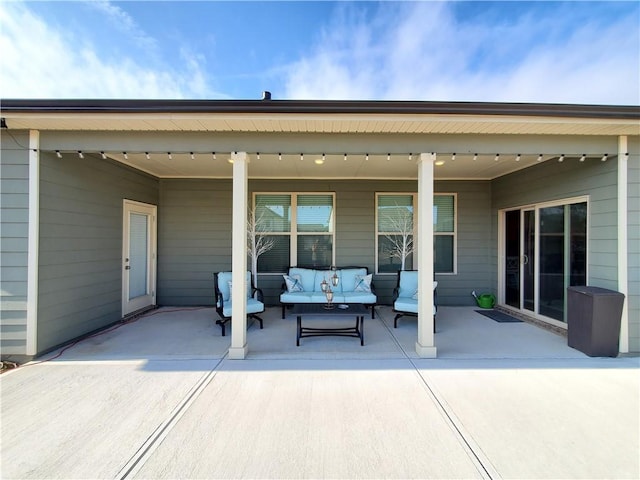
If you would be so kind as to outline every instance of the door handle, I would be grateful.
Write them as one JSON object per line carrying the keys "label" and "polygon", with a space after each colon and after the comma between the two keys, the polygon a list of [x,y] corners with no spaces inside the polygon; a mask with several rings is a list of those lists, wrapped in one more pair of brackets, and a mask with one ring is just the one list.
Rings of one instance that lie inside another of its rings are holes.
{"label": "door handle", "polygon": [[523,265],[527,265],[529,262],[529,257],[527,255],[523,255]]}

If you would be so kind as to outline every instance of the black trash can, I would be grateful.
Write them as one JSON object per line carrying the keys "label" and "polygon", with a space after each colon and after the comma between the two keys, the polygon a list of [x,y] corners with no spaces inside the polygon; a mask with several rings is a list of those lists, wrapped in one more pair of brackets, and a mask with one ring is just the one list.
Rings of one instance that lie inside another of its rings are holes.
{"label": "black trash can", "polygon": [[568,294],[567,303],[568,345],[592,357],[617,357],[619,350],[619,340],[621,317],[624,301],[624,295],[619,292],[598,287],[584,286],[572,286],[567,289]]}

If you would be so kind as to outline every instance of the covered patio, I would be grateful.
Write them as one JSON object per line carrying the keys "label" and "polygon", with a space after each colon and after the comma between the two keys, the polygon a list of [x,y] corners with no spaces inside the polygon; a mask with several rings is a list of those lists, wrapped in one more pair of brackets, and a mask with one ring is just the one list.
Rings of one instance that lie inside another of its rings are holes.
{"label": "covered patio", "polygon": [[[579,105],[438,102],[282,101],[13,100],[4,102],[3,158],[15,171],[15,246],[15,304],[11,306],[9,354],[35,356],[148,307],[167,304],[187,308],[212,304],[212,273],[233,271],[233,298],[245,297],[244,274],[248,270],[247,221],[258,196],[287,196],[286,229],[266,232],[286,239],[281,260],[257,272],[269,306],[278,305],[282,275],[290,265],[304,266],[304,235],[315,235],[296,224],[297,198],[327,195],[331,220],[321,225],[331,248],[324,266],[363,266],[374,276],[381,318],[366,323],[366,351],[372,351],[377,337],[386,340],[378,346],[385,355],[427,358],[459,354],[507,358],[536,350],[519,342],[475,334],[473,319],[456,333],[449,332],[459,317],[447,322],[448,309],[473,314],[471,291],[495,293],[497,305],[533,315],[566,329],[564,295],[569,281],[613,289],[628,296],[622,315],[619,352],[637,351],[637,299],[629,287],[629,267],[637,257],[628,205],[636,190],[638,113],[635,107]],[[386,200],[399,195],[408,198],[416,244],[410,268],[419,271],[418,319],[391,330],[389,308],[398,268],[385,269],[384,234],[378,218]],[[242,301],[233,304],[231,336],[222,340],[210,335],[230,359],[287,353],[293,322],[265,321],[276,334],[246,330],[246,312]],[[338,356],[344,343],[352,356],[351,341],[309,340],[291,354],[334,345]],[[448,231],[436,224],[435,196],[449,199]],[[431,283],[438,280],[439,332],[433,335]],[[557,231],[543,232],[544,214],[554,217]],[[500,325],[499,333],[530,325]],[[446,256],[446,267],[433,264]]]}
{"label": "covered patio", "polygon": [[[231,339],[229,335],[221,337],[219,327],[213,323],[218,317],[213,308],[164,307],[151,311],[66,349],[58,359],[64,361],[191,359],[224,358],[227,354]],[[415,318],[400,319],[397,328],[393,328],[394,311],[389,306],[378,306],[375,319],[366,318],[364,328],[365,345],[361,347],[358,339],[346,337],[314,337],[301,339],[301,346],[296,347],[296,327],[295,316],[289,314],[285,320],[281,319],[279,307],[268,307],[263,316],[265,329],[260,330],[257,323],[249,324],[246,334],[252,346],[246,358],[250,360],[327,360],[367,359],[372,360],[416,359],[415,342],[417,323]],[[527,322],[501,323],[479,314],[476,307],[444,307],[438,309],[436,337],[439,353],[438,358],[451,360],[486,359],[586,359],[587,355],[567,346],[566,337]],[[321,325],[331,320],[313,320],[309,321]],[[45,359],[57,355],[59,351],[42,357]],[[342,325],[353,323],[343,319]]]}

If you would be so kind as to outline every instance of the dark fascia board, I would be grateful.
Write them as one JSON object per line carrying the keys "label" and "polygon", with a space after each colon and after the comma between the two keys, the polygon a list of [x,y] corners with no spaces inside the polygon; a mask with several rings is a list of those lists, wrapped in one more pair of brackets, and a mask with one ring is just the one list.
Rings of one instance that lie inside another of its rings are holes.
{"label": "dark fascia board", "polygon": [[640,119],[640,106],[595,105],[532,103],[466,102],[396,101],[294,100],[132,100],[110,99],[1,99],[0,110],[7,113],[189,113],[211,113],[300,114],[379,114],[400,115],[404,114],[485,115],[555,117],[615,119]]}

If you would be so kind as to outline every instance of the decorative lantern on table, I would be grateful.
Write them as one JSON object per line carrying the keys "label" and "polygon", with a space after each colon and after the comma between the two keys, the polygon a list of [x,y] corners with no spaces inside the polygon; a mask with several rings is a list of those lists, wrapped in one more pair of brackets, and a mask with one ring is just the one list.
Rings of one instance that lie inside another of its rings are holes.
{"label": "decorative lantern on table", "polygon": [[334,308],[334,304],[332,303],[334,295],[332,290],[330,289],[332,288],[328,288],[325,292],[326,300],[327,298],[327,304],[323,307],[326,309],[332,309]]}
{"label": "decorative lantern on table", "polygon": [[339,283],[339,278],[336,271],[334,269],[334,273],[332,277],[331,278],[331,282],[333,286],[333,287],[337,287]]}

